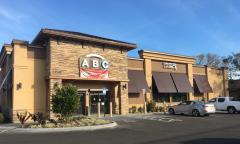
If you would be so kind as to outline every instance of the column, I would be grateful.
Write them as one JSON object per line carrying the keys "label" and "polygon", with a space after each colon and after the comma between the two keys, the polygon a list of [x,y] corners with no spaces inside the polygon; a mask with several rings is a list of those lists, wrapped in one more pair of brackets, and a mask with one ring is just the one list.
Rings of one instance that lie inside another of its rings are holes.
{"label": "column", "polygon": [[[147,83],[148,87],[152,89],[152,72],[151,63],[151,59],[144,59],[144,69]],[[151,89],[149,93],[148,91],[146,94],[146,99],[147,101],[151,101],[152,100]]]}
{"label": "column", "polygon": [[[190,83],[193,88],[193,69],[192,64],[187,64],[187,72]],[[189,95],[188,99],[190,100],[194,100],[194,96],[192,92],[190,92],[189,94],[188,92],[188,97]]]}
{"label": "column", "polygon": [[54,93],[54,89],[57,87],[61,88],[62,86],[62,79],[49,79],[49,83],[48,96],[48,108],[47,108],[49,115],[50,118],[54,118],[54,113],[52,111],[52,105],[51,100],[52,102],[52,96]]}
{"label": "column", "polygon": [[222,67],[223,82],[223,95],[225,96],[229,96],[228,83],[228,72],[226,68],[224,67]]}
{"label": "column", "polygon": [[119,103],[119,95],[118,97],[119,90],[119,86],[120,85],[116,84],[113,89],[113,110],[114,114],[119,114],[119,108],[120,110]]}
{"label": "column", "polygon": [[[210,77],[210,72],[211,74],[210,70],[211,72],[211,68],[206,65],[205,67],[205,71],[207,79],[209,82],[212,88],[211,82],[212,84]],[[207,95],[207,99],[208,97],[207,101],[208,100],[210,99],[214,97],[214,93],[206,93]]]}
{"label": "column", "polygon": [[128,82],[120,82],[120,88],[119,86],[120,96],[120,114],[124,115],[128,114],[129,110],[128,105]]}

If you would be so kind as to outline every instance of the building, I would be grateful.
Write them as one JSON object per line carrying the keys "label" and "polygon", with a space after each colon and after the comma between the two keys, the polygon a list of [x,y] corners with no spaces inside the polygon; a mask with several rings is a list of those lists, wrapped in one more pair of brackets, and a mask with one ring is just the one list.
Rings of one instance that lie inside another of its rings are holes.
{"label": "building", "polygon": [[128,51],[135,49],[138,45],[130,43],[104,38],[76,32],[48,29],[42,29],[31,43],[19,40],[13,40],[11,44],[4,44],[1,51],[0,58],[1,71],[0,74],[0,98],[1,110],[5,115],[14,120],[16,115],[16,112],[26,110],[32,113],[41,112],[51,115],[51,97],[54,91],[55,86],[61,87],[63,85],[70,83],[77,86],[81,97],[81,102],[78,113],[83,114],[96,113],[97,102],[101,101],[102,106],[108,113],[109,109],[109,103],[113,102],[113,112],[116,114],[128,114],[129,108],[133,106],[142,107],[145,101],[155,100],[159,105],[164,101],[171,104],[187,99],[192,100],[206,100],[219,95],[228,95],[227,71],[223,68],[219,69],[203,66],[199,66],[195,65],[195,59],[191,57],[143,50],[139,51],[139,58],[129,58],[127,55]]}

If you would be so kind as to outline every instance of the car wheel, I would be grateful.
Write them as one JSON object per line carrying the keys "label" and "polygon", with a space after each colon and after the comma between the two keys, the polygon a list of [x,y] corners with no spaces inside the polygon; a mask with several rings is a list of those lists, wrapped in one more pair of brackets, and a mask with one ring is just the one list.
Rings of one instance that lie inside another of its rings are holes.
{"label": "car wheel", "polygon": [[175,113],[174,109],[170,108],[168,112],[169,112],[170,115],[174,115]]}
{"label": "car wheel", "polygon": [[228,107],[228,109],[227,109],[229,114],[234,114],[236,111],[237,110],[233,107]]}
{"label": "car wheel", "polygon": [[205,114],[204,116],[211,116],[209,114]]}
{"label": "car wheel", "polygon": [[196,117],[200,116],[200,112],[198,110],[194,109],[192,112],[192,115]]}

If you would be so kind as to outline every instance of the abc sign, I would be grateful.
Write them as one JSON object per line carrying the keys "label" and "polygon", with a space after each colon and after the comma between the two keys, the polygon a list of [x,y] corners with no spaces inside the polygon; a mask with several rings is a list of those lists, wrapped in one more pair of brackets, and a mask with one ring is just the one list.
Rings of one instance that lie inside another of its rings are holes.
{"label": "abc sign", "polygon": [[80,67],[83,68],[87,68],[102,69],[108,69],[109,65],[108,61],[104,58],[102,56],[95,54],[90,54],[85,57],[86,58],[80,59]]}

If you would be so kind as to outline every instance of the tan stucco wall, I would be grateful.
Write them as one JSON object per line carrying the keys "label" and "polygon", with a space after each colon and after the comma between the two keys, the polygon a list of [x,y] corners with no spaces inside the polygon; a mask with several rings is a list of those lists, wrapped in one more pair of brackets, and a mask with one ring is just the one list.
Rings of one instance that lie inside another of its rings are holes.
{"label": "tan stucco wall", "polygon": [[[45,60],[39,59],[31,59],[27,58],[27,46],[16,44],[14,44],[14,48],[13,52],[14,56],[13,68],[13,79],[14,77],[13,84],[13,114],[16,114],[16,112],[20,111],[28,111],[32,113],[41,112],[46,112],[46,91],[45,70]],[[22,88],[17,89],[17,84],[18,86],[20,82],[22,84]]]}
{"label": "tan stucco wall", "polygon": [[206,75],[206,70],[205,66],[193,66],[193,74],[200,75]]}
{"label": "tan stucco wall", "polygon": [[142,60],[132,59],[128,59],[128,69],[137,70],[143,70],[144,68],[144,61]]}
{"label": "tan stucco wall", "polygon": [[165,72],[180,73],[187,73],[187,66],[186,64],[176,63],[177,64],[177,68],[176,70],[170,69],[168,69],[164,68],[164,64],[163,66],[164,61],[160,61],[152,60],[151,63],[152,67],[152,71]]}
{"label": "tan stucco wall", "polygon": [[209,99],[219,96],[227,96],[229,95],[228,91],[228,87],[226,84],[224,87],[224,84],[228,83],[226,72],[226,70],[213,68],[207,68],[207,76],[210,84],[213,90],[213,93],[209,93]]}

